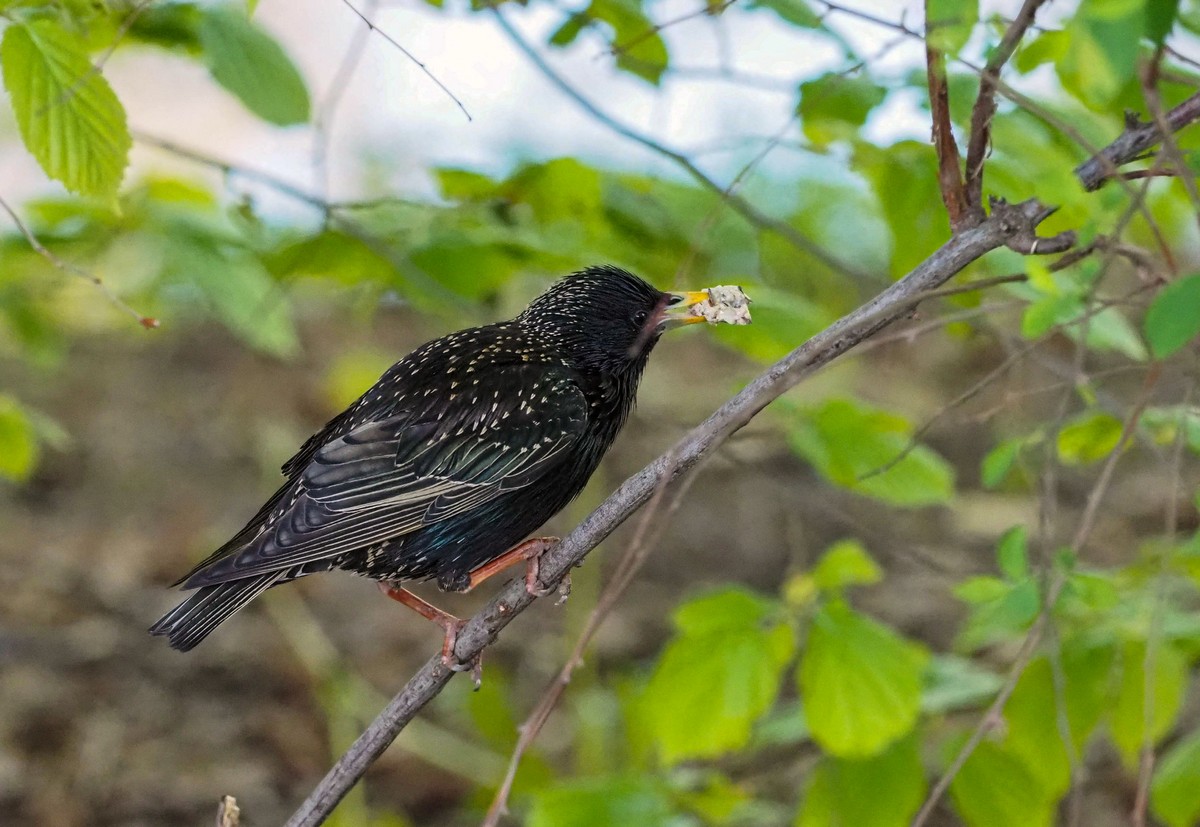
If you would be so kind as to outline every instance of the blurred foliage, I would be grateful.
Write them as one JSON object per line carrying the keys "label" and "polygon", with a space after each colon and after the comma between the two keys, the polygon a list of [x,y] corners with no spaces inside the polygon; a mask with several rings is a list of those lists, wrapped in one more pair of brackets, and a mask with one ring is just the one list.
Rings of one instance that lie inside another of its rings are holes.
{"label": "blurred foliage", "polygon": [[[745,9],[709,2],[697,10],[720,24],[725,15],[752,15],[832,46],[846,62],[795,80],[801,162],[794,178],[755,176],[749,189],[771,218],[830,254],[823,261],[767,222],[749,222],[725,208],[723,196],[689,181],[561,158],[529,161],[498,177],[456,167],[429,170],[440,198],[329,204],[277,181],[274,188],[315,208],[319,222],[288,222],[260,213],[256,202],[183,178],[125,176],[131,141],[124,108],[103,75],[110,49],[151,48],[200,64],[253,114],[274,126],[305,125],[313,113],[303,74],[245,5],[9,0],[0,3],[0,67],[21,138],[33,161],[70,193],[21,204],[30,232],[59,258],[87,265],[120,299],[176,328],[216,319],[250,348],[283,360],[302,352],[296,316],[326,300],[369,309],[390,298],[460,325],[520,304],[552,276],[595,261],[613,261],[645,274],[679,273],[695,284],[741,283],[756,301],[753,328],[718,332],[720,341],[763,363],[779,357],[862,301],[865,271],[881,283],[909,272],[948,238],[934,151],[925,140],[878,137],[877,120],[891,105],[928,107],[924,67],[886,70],[848,45],[828,4],[803,0],[759,0]],[[848,538],[770,595],[730,587],[696,597],[674,610],[674,636],[651,663],[628,665],[614,685],[592,686],[570,721],[581,751],[593,739],[586,773],[534,756],[527,759],[515,803],[531,825],[900,825],[908,823],[1004,681],[994,654],[1008,658],[1043,614],[1056,626],[1015,683],[999,726],[970,755],[949,789],[956,813],[970,827],[1050,824],[1090,743],[1111,744],[1132,779],[1143,749],[1160,748],[1150,793],[1153,813],[1171,827],[1193,824],[1200,815],[1200,731],[1179,724],[1200,649],[1200,535],[1176,536],[1143,526],[1121,565],[1083,565],[1076,549],[1052,549],[1033,564],[1025,529],[1015,525],[996,538],[995,573],[964,577],[953,590],[967,612],[953,652],[937,652],[855,607],[854,592],[888,582],[861,543]],[[985,313],[976,294],[943,300],[969,323],[947,326],[945,337],[965,350],[996,337],[1011,350],[1046,343],[1077,349],[1073,396],[1059,418],[1018,411],[979,448],[981,487],[1032,498],[1048,462],[1093,475],[1117,452],[1185,450],[1188,470],[1200,452],[1200,413],[1192,393],[1138,407],[1129,390],[1080,371],[1085,362],[1135,372],[1165,368],[1193,378],[1200,321],[1200,274],[1179,273],[1197,266],[1196,204],[1178,178],[1148,187],[1130,180],[1084,194],[1071,170],[1124,129],[1124,109],[1148,113],[1138,71],[1158,66],[1158,92],[1169,107],[1193,92],[1200,20],[1197,0],[1087,0],[1027,35],[1008,73],[1028,102],[1003,101],[995,117],[985,187],[1010,201],[1035,196],[1060,208],[1045,230],[1075,229],[1095,253],[1060,269],[1001,250],[968,269],[965,279],[1022,273],[999,294],[1021,312],[1013,317]],[[778,405],[773,425],[824,483],[901,510],[955,505],[965,482],[913,423],[918,410],[904,396],[873,385]],[[32,371],[52,371],[75,339],[131,326],[89,283],[61,271],[14,230],[0,239],[0,352]],[[640,0],[593,0],[561,15],[544,45],[568,51],[601,40],[616,69],[659,87],[676,71],[668,22]],[[996,46],[1007,22],[970,0],[930,0],[929,44],[949,54],[951,118],[964,136],[979,81],[972,71]],[[16,485],[34,476],[42,450],[63,445],[62,431],[12,395],[0,394],[0,477]],[[479,739],[506,752],[516,723],[496,672],[472,705]],[[731,754],[743,765],[807,755],[802,785],[791,797],[767,794],[729,770]],[[347,404],[391,359],[364,351],[339,360],[327,381],[331,407]],[[1174,143],[1191,176],[1200,134],[1185,129]],[[334,709],[335,739],[348,737],[354,718]],[[322,686],[325,707],[336,708],[345,686]]]}

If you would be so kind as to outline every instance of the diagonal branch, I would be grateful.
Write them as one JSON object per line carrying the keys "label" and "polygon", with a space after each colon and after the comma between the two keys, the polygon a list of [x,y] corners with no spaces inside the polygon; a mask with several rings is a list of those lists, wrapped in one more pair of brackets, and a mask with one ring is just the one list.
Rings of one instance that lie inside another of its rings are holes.
{"label": "diagonal branch", "polygon": [[[927,291],[937,288],[984,254],[1017,239],[1034,237],[1036,226],[1051,212],[1034,200],[1015,205],[996,203],[991,217],[951,238],[911,273],[774,364],[664,454],[628,480],[573,531],[542,558],[542,584],[556,584],[596,546],[648,500],[663,482],[683,473],[748,422],[775,399],[824,366],[886,326],[910,312]],[[313,827],[322,823],[337,804],[415,715],[444,688],[454,675],[436,654],[421,668],[339,760],[285,825],[289,827]],[[459,633],[454,653],[461,662],[469,662],[498,636],[500,631],[534,601],[522,580],[512,582],[466,623]]]}
{"label": "diagonal branch", "polygon": [[[1119,167],[1137,158],[1164,139],[1164,132],[1156,123],[1142,123],[1133,115],[1127,117],[1125,130],[1110,144],[1093,157],[1076,168],[1075,173],[1087,191],[1098,190],[1107,180],[1115,175]],[[1200,93],[1196,93],[1165,114],[1163,120],[1169,132],[1175,132],[1200,119]]]}
{"label": "diagonal branch", "polygon": [[1019,13],[1006,30],[1000,43],[990,56],[983,69],[980,80],[980,89],[972,111],[966,165],[966,198],[971,209],[978,215],[982,214],[982,197],[983,167],[990,139],[991,122],[996,110],[995,95],[999,73],[1015,51],[1025,33],[1032,24],[1039,8],[1047,0],[1025,0]]}

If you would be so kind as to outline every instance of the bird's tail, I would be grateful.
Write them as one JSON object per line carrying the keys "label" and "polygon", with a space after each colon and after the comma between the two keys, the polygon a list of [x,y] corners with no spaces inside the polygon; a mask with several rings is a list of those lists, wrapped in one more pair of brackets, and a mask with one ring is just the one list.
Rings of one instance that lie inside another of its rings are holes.
{"label": "bird's tail", "polygon": [[193,648],[221,623],[261,593],[282,580],[289,579],[284,571],[275,571],[259,575],[198,588],[189,598],[162,617],[149,630],[150,634],[168,636],[171,647],[181,651],[187,651]]}

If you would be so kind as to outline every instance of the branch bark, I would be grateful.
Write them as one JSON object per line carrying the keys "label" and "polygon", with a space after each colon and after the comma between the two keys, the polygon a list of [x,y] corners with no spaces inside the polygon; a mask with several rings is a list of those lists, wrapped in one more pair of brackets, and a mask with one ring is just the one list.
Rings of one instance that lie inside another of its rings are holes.
{"label": "branch bark", "polygon": [[[957,232],[969,224],[974,216],[969,211],[961,168],[960,155],[952,128],[949,101],[949,94],[944,54],[930,46],[927,41],[926,50],[927,80],[932,118],[932,137],[938,161],[939,189],[948,214],[952,229]],[[981,209],[977,218],[983,218]]]}
{"label": "branch bark", "polygon": [[[976,226],[955,235],[911,273],[774,364],[687,435],[680,442],[627,481],[541,560],[542,584],[555,585],[595,547],[648,500],[659,485],[693,467],[705,453],[722,443],[774,400],[825,365],[907,313],[931,290],[940,286],[985,253],[1011,243],[1035,238],[1036,227],[1051,211],[1033,199],[1016,205],[995,202],[992,215]],[[288,822],[285,827],[313,827],[322,823],[341,799],[421,709],[441,691],[454,675],[435,653],[411,679],[332,768]],[[521,578],[509,584],[468,622],[459,634],[454,653],[461,662],[469,662],[497,637],[500,631],[533,602]]]}
{"label": "branch bark", "polygon": [[1019,13],[1006,30],[1001,41],[986,63],[980,77],[980,89],[972,110],[966,165],[966,201],[975,216],[981,217],[983,208],[982,191],[984,163],[990,139],[991,122],[996,110],[995,95],[999,73],[1015,51],[1024,35],[1033,22],[1039,8],[1047,0],[1025,0]]}
{"label": "branch bark", "polygon": [[[1120,136],[1096,155],[1076,168],[1075,173],[1087,191],[1096,191],[1109,179],[1118,173],[1119,167],[1135,159],[1162,141],[1165,133],[1156,123],[1142,123],[1131,114],[1127,119],[1125,129]],[[1196,93],[1165,114],[1164,121],[1170,132],[1175,132],[1200,119],[1200,93]]]}

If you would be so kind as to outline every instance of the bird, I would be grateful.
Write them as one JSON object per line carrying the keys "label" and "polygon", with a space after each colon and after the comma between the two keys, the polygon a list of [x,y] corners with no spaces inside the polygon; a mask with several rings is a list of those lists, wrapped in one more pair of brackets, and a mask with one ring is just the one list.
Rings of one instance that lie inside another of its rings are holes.
{"label": "bird", "polygon": [[343,569],[377,581],[384,592],[443,628],[442,661],[451,668],[467,668],[453,659],[454,641],[464,622],[403,588],[405,582],[435,580],[443,591],[468,591],[492,575],[524,561],[526,588],[533,594],[546,594],[538,579],[538,559],[557,538],[527,538],[580,493],[628,419],[649,355],[665,329],[705,320],[688,309],[709,297],[705,291],[664,292],[618,266],[591,266],[556,281],[513,319],[459,331],[425,343],[389,368],[360,398],[309,438],[281,468],[286,480],[239,532],[173,584],[193,593],[148,629],[179,651],[191,650],[225,620],[268,589],[314,573]]}

